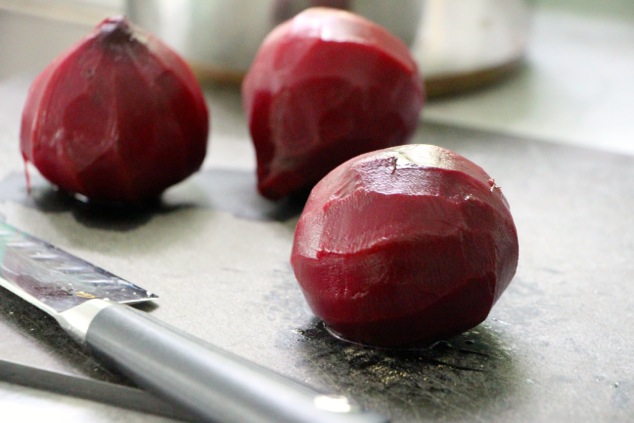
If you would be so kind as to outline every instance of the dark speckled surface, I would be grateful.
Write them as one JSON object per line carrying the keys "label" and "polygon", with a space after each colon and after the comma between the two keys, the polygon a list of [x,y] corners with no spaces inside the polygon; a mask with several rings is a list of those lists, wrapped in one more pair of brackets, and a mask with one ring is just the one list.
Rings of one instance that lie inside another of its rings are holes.
{"label": "dark speckled surface", "polygon": [[[241,117],[237,92],[221,90],[208,93],[215,117],[211,154],[227,155],[225,159],[208,162],[201,173],[166,193],[162,203],[141,211],[97,211],[52,191],[44,181],[36,181],[31,198],[24,189],[19,157],[2,158],[6,165],[0,177],[0,211],[10,223],[65,248],[159,294],[160,298],[151,314],[208,341],[319,388],[350,395],[363,405],[389,415],[394,422],[437,421],[583,421],[617,422],[634,420],[634,368],[631,361],[634,337],[634,158],[625,156],[440,125],[424,125],[412,141],[446,146],[478,163],[493,176],[508,198],[520,237],[520,262],[516,277],[484,323],[464,334],[421,350],[379,350],[345,343],[330,336],[307,310],[288,263],[294,225],[302,202],[271,203],[255,194],[253,171],[244,165],[232,166],[231,149],[249,142],[242,128],[236,129]],[[0,359],[63,373],[68,376],[128,386],[128,381],[94,361],[91,356],[69,341],[46,315],[0,292]],[[97,391],[94,398],[114,402]]]}

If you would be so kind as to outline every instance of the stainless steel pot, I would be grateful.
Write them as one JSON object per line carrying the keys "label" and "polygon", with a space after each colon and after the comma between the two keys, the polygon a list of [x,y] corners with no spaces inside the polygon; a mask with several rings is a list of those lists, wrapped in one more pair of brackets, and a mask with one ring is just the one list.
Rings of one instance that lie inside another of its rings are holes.
{"label": "stainless steel pot", "polygon": [[192,65],[200,76],[224,80],[239,80],[248,68],[262,40],[276,25],[290,18],[302,10],[312,6],[326,6],[344,8],[364,16],[382,25],[411,45],[416,38],[423,0],[398,0],[398,8],[391,1],[379,0],[158,0],[128,0],[127,5],[127,15],[132,21],[153,32],[181,53]]}
{"label": "stainless steel pot", "polygon": [[532,0],[242,0],[128,0],[126,11],[131,20],[156,34],[182,54],[190,63],[201,79],[239,82],[249,66],[262,40],[276,25],[311,6],[326,6],[344,8],[364,16],[384,26],[408,44],[419,64],[430,96],[445,94],[479,86],[497,79],[513,71],[521,61],[527,42]]}
{"label": "stainless steel pot", "polygon": [[418,34],[412,50],[426,81],[429,96],[450,94],[482,86],[500,80],[515,71],[522,63],[529,38],[533,0],[426,0]]}

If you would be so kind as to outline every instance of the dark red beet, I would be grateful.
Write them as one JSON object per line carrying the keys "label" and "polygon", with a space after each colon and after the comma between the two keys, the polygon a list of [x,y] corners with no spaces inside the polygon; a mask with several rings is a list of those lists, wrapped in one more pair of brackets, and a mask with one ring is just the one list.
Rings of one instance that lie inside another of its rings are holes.
{"label": "dark red beet", "polygon": [[276,199],[309,189],[336,166],[361,153],[405,143],[416,128],[424,101],[424,93],[417,67],[406,45],[382,27],[350,12],[324,8],[311,8],[275,28],[263,42],[243,83],[243,103],[257,157],[258,190],[266,197]]}
{"label": "dark red beet", "polygon": [[24,160],[33,163],[43,176],[64,191],[83,195],[91,199],[130,203],[140,202],[158,196],[168,187],[186,178],[200,168],[206,153],[209,124],[209,114],[202,91],[190,69],[178,55],[159,40],[135,27],[124,18],[114,17],[105,20],[89,35],[57,58],[36,78],[30,89],[22,117],[21,148]]}
{"label": "dark red beet", "polygon": [[314,312],[331,330],[345,339],[365,344],[386,347],[423,345],[466,331],[482,322],[514,276],[518,261],[518,238],[508,205],[500,189],[481,168],[463,157],[448,150],[429,145],[407,145],[364,154],[339,166],[314,187],[296,228],[291,260],[294,271],[308,303]]}

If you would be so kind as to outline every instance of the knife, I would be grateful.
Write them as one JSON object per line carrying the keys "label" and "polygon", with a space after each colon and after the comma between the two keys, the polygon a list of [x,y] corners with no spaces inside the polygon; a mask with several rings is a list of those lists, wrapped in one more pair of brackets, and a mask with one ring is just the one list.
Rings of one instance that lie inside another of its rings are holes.
{"label": "knife", "polygon": [[205,421],[276,422],[380,423],[389,420],[374,412],[363,410],[345,396],[322,393],[306,385],[202,341],[162,322],[146,313],[127,305],[154,300],[156,295],[134,284],[7,224],[0,221],[0,285],[52,316],[68,334],[106,363],[116,368],[140,386],[195,414]]}

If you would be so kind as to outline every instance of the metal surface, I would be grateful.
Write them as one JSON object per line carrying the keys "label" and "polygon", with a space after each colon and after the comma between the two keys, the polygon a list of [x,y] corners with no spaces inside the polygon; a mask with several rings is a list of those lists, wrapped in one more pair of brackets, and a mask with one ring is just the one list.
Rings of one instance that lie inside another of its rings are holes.
{"label": "metal surface", "polygon": [[350,10],[381,24],[409,44],[413,42],[417,33],[423,0],[399,0],[397,7],[383,0],[365,0],[361,1],[339,0],[185,0],[177,2],[170,0],[133,0],[127,2],[126,12],[132,21],[156,34],[177,50],[192,64],[199,74],[217,78],[238,81],[248,69],[254,56],[262,41],[275,26],[310,6],[330,6]]}
{"label": "metal surface", "polygon": [[467,2],[459,0],[425,0],[425,7],[416,41],[411,48],[427,82],[430,95],[452,93],[497,80],[514,70],[523,59],[528,45],[531,29],[534,2],[530,0],[471,0]]}
{"label": "metal surface", "polygon": [[525,54],[530,34],[533,0],[399,0],[397,8],[388,0],[186,0],[177,2],[166,0],[131,0],[126,2],[126,11],[132,21],[155,33],[182,54],[193,66],[199,76],[204,79],[238,82],[249,67],[263,39],[278,24],[311,6],[327,6],[350,10],[382,25],[410,46],[427,84],[427,93],[431,96],[451,94],[495,82],[517,70]]}
{"label": "metal surface", "polygon": [[95,298],[106,299],[110,301],[125,304],[134,304],[158,298],[156,295],[103,269],[85,261],[42,240],[24,233],[5,223],[0,222],[0,252],[1,268],[0,285],[26,300],[51,314],[57,314]]}

